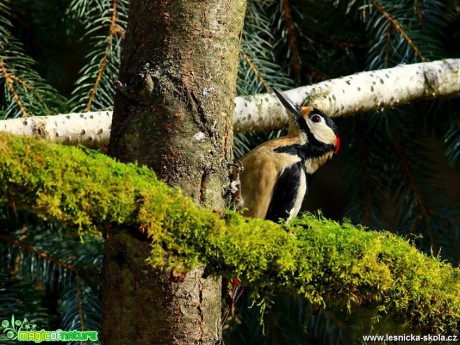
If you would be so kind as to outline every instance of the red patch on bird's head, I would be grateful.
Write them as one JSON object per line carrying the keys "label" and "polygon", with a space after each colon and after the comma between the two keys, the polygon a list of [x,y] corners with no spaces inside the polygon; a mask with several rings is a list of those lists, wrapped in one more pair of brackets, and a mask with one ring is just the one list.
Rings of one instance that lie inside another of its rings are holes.
{"label": "red patch on bird's head", "polygon": [[336,142],[335,149],[334,153],[337,154],[338,154],[340,147],[340,139],[338,135],[336,135]]}

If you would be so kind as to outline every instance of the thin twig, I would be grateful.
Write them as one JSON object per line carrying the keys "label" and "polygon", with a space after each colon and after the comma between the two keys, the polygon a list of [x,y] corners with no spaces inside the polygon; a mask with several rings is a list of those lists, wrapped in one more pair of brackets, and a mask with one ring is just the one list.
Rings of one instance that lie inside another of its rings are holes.
{"label": "thin twig", "polygon": [[[411,188],[414,194],[415,200],[418,207],[420,211],[420,215],[424,222],[427,226],[427,230],[430,241],[433,248],[434,255],[437,256],[439,252],[439,248],[436,243],[436,238],[434,233],[432,229],[428,226],[429,212],[425,206],[422,196],[414,179],[411,173],[404,154],[398,141],[394,139],[393,145],[396,152],[399,158],[401,165],[402,169]],[[415,223],[419,221],[416,216]]]}
{"label": "thin twig", "polygon": [[120,28],[116,23],[117,15],[117,1],[113,0],[111,23],[110,24],[109,34],[106,40],[106,49],[103,57],[100,64],[96,79],[90,92],[89,97],[86,108],[86,111],[90,111],[92,102],[93,102],[96,93],[99,85],[101,81],[107,62],[114,35],[119,34]]}
{"label": "thin twig", "polygon": [[361,221],[363,225],[369,225],[371,217],[371,206],[372,202],[371,193],[371,189],[372,183],[368,168],[369,164],[369,157],[368,153],[365,148],[369,146],[364,143],[365,133],[364,122],[361,115],[357,121],[357,128],[359,148],[359,156],[361,163],[364,176],[363,182],[364,186],[364,196],[362,213],[362,217]]}
{"label": "thin twig", "polygon": [[264,79],[258,70],[252,62],[248,55],[244,52],[242,48],[240,48],[240,52],[249,66],[250,68],[256,76],[257,78],[262,84],[267,91],[267,92],[271,92],[271,90],[267,83],[266,83]]}
{"label": "thin twig", "polygon": [[37,99],[37,100],[46,110],[49,115],[50,113],[50,112],[46,103],[35,91],[34,88],[29,85],[24,81],[18,77],[14,76],[15,75],[10,75],[11,79],[16,81],[21,84],[25,88],[33,94],[34,94]]}
{"label": "thin twig", "polygon": [[416,46],[398,22],[398,21],[390,16],[388,12],[387,12],[374,0],[370,0],[370,2],[378,12],[380,12],[384,17],[394,28],[397,32],[399,32],[409,45],[414,51],[423,63],[427,60],[424,56]]}
{"label": "thin twig", "polygon": [[[77,274],[75,277],[75,285],[77,293],[76,298],[76,302],[78,307],[78,311],[80,323],[80,331],[84,331],[85,329],[83,314],[83,312],[81,300],[81,293],[80,282],[80,278]],[[83,345],[87,344],[84,341]]]}
{"label": "thin twig", "polygon": [[281,2],[283,18],[286,24],[287,32],[287,39],[290,53],[291,57],[290,61],[291,67],[291,74],[298,79],[300,75],[302,63],[300,58],[298,48],[297,37],[294,22],[292,17],[290,5],[289,0],[282,0]]}
{"label": "thin twig", "polygon": [[392,27],[390,26],[388,26],[386,33],[386,37],[385,56],[385,67],[389,67],[390,58],[391,48],[391,35]]}
{"label": "thin twig", "polygon": [[309,41],[311,44],[314,43],[320,43],[349,48],[363,49],[367,49],[367,46],[363,44],[359,44],[352,42],[345,41],[341,41],[324,37],[321,35],[316,34],[312,32],[309,32],[308,35],[306,33],[300,32],[300,36],[305,39]]}
{"label": "thin twig", "polygon": [[125,34],[121,27],[118,25],[117,24],[114,30],[115,33],[119,36],[120,36],[123,41],[125,38]]}
{"label": "thin twig", "polygon": [[[67,263],[63,261],[52,256],[45,252],[35,248],[24,242],[8,235],[0,233],[0,239],[13,244],[20,247],[28,252],[36,255],[43,259],[67,270],[75,274],[75,285],[77,293],[76,302],[77,303],[80,322],[80,330],[83,331],[85,330],[84,324],[83,313],[81,298],[80,277],[77,271],[74,267]],[[84,341],[82,344],[86,344]]]}
{"label": "thin twig", "polygon": [[27,252],[35,254],[46,261],[50,262],[69,271],[78,275],[77,271],[74,267],[67,263],[61,260],[56,258],[45,252],[41,250],[37,249],[26,243],[13,237],[0,233],[0,239],[13,244],[27,251]]}
{"label": "thin twig", "polygon": [[423,14],[422,5],[421,5],[419,0],[414,0],[414,4],[415,10],[416,15],[420,22],[423,27],[424,24],[424,18]]}
{"label": "thin twig", "polygon": [[18,94],[14,89],[13,80],[17,80],[13,76],[9,74],[2,59],[0,59],[0,66],[8,88],[12,94],[15,101],[24,117],[24,119],[28,117],[27,113],[22,103]]}

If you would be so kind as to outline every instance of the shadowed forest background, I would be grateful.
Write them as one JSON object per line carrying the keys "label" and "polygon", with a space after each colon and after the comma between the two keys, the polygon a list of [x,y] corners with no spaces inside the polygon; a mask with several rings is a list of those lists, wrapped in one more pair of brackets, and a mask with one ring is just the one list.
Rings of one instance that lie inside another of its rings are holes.
{"label": "shadowed forest background", "polygon": [[[460,100],[455,98],[418,103],[376,113],[361,114],[345,119],[335,118],[343,145],[338,157],[319,171],[313,180],[303,210],[315,212],[320,209],[325,217],[338,220],[345,218],[376,230],[385,229],[404,236],[422,251],[438,255],[455,266],[460,263]],[[460,3],[454,0],[374,1],[253,0],[248,3],[240,53],[237,94],[244,95],[267,92],[273,86],[284,90],[366,70],[375,70],[403,64],[460,57]],[[128,0],[0,0],[0,119],[111,109],[126,25]],[[55,223],[41,220],[28,213],[2,206],[0,210],[0,319],[7,319],[11,314],[24,315],[46,329],[79,329],[83,323],[86,329],[100,330],[100,276],[103,240],[72,238]],[[261,317],[257,306],[248,309],[252,302],[245,296],[238,302],[236,314],[228,320],[224,330],[225,344],[344,344],[352,342],[352,326],[369,318],[366,310],[349,315],[346,311],[316,313],[306,301],[288,296],[277,296],[272,307]],[[239,157],[258,144],[283,132],[245,133],[235,135],[234,157]],[[398,333],[398,325],[388,324],[381,327]]]}

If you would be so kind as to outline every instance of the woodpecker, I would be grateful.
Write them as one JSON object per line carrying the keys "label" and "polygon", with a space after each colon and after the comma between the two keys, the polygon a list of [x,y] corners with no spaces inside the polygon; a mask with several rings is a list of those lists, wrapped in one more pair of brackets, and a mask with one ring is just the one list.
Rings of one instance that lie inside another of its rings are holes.
{"label": "woodpecker", "polygon": [[[275,93],[290,115],[288,135],[264,143],[252,150],[239,161],[231,165],[233,169],[230,175],[230,184],[226,189],[232,196],[234,207],[243,208],[245,216],[267,219],[277,222],[282,218],[287,222],[297,215],[307,192],[308,182],[317,169],[339,152],[340,142],[335,123],[323,112],[313,107],[301,107],[296,105],[278,89],[273,89]],[[243,290],[238,279],[234,277],[224,287],[228,289],[229,307],[222,321],[224,325],[229,315],[233,315],[235,303],[241,295]]]}
{"label": "woodpecker", "polygon": [[316,170],[338,153],[340,146],[340,141],[335,123],[325,114],[317,108],[307,106],[301,107],[297,105],[278,89],[273,89],[275,93],[290,115],[288,134],[261,144],[242,158],[242,165],[245,169],[240,172],[241,193],[245,211],[242,212],[246,216],[271,220],[277,223],[281,218],[288,222],[297,215],[307,192],[309,180]]}

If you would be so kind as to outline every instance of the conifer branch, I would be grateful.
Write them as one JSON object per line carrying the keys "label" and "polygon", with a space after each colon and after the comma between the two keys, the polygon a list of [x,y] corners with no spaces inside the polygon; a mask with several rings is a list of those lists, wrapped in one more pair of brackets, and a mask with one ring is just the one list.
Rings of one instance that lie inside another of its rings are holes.
{"label": "conifer branch", "polygon": [[391,25],[397,32],[401,34],[401,35],[404,39],[414,51],[423,63],[427,60],[426,59],[402,27],[397,20],[391,17],[389,13],[385,11],[381,5],[376,1],[374,0],[370,0],[370,2],[378,12],[380,12],[382,15]]}
{"label": "conifer branch", "polygon": [[6,83],[8,88],[12,94],[15,101],[17,105],[24,117],[24,119],[28,117],[27,113],[22,103],[18,94],[15,89],[13,84],[13,80],[18,80],[19,78],[14,79],[14,76],[9,74],[5,66],[3,59],[0,59],[0,66],[4,79],[5,77]]}
{"label": "conifer branch", "polygon": [[246,62],[251,70],[264,87],[267,92],[271,92],[271,90],[267,83],[264,79],[262,75],[258,70],[249,57],[244,51],[244,50],[240,48],[240,52]]}
{"label": "conifer branch", "polygon": [[[393,143],[394,148],[397,155],[399,159],[403,173],[406,178],[409,185],[413,192],[415,201],[419,210],[421,219],[424,223],[427,228],[427,232],[430,240],[431,245],[433,248],[433,252],[436,257],[439,253],[440,249],[437,244],[436,237],[433,231],[430,227],[428,223],[429,215],[429,211],[426,206],[421,193],[416,183],[414,178],[411,173],[405,156],[402,150],[399,142],[395,139]],[[419,220],[419,217],[415,217],[414,224],[414,228]]]}
{"label": "conifer branch", "polygon": [[[75,288],[80,290],[81,278],[94,291],[98,291],[98,281],[94,278],[94,273],[90,266],[79,266],[77,267],[52,255],[46,251],[36,248],[32,245],[21,240],[22,239],[15,238],[4,233],[0,233],[0,241],[11,244],[13,247],[20,248],[31,255],[35,255],[42,260],[61,268],[68,272],[75,274]],[[18,254],[17,260],[15,264],[14,270],[15,274],[18,271],[21,264],[20,260],[24,257]],[[82,302],[77,299],[77,303],[81,306]],[[27,266],[32,272],[34,269]],[[15,207],[14,201],[12,205],[14,209]]]}
{"label": "conifer branch", "polygon": [[[77,273],[75,277],[75,284],[77,295],[76,297],[77,301],[78,315],[79,319],[80,331],[84,331],[85,330],[83,312],[83,308],[81,294],[80,278]],[[85,345],[85,343],[82,344]]]}
{"label": "conifer branch", "polygon": [[364,141],[365,135],[363,128],[363,121],[361,117],[359,117],[358,120],[357,137],[359,149],[359,153],[360,161],[362,165],[362,169],[364,176],[363,180],[364,188],[364,193],[362,211],[362,215],[360,223],[365,226],[369,225],[371,217],[371,209],[372,205],[371,194],[371,189],[372,183],[369,168],[369,158],[368,151],[365,149],[367,148]]}
{"label": "conifer branch", "polygon": [[22,45],[11,33],[13,25],[9,19],[12,15],[8,4],[0,3],[0,80],[5,79],[5,86],[4,99],[0,102],[2,117],[21,117],[26,118],[30,115],[47,115],[61,111],[65,102],[65,98],[61,95],[38,74],[36,70],[36,62],[25,53]]}
{"label": "conifer branch", "polygon": [[20,110],[24,117],[24,118],[28,118],[28,115],[18,93],[15,90],[13,83],[15,81],[23,86],[27,90],[34,95],[37,100],[48,113],[50,112],[46,103],[40,95],[36,93],[33,87],[32,87],[22,79],[8,72],[2,59],[0,59],[0,66],[3,75],[7,83],[8,88],[12,94]]}
{"label": "conifer branch", "polygon": [[106,40],[106,48],[104,53],[92,88],[90,91],[88,101],[86,107],[86,112],[89,112],[91,110],[91,106],[104,72],[110,52],[114,35],[119,35],[123,39],[125,35],[120,35],[121,29],[116,23],[117,17],[117,0],[112,0],[112,14],[110,22],[109,33]]}
{"label": "conifer branch", "polygon": [[343,41],[334,39],[327,37],[323,37],[320,35],[316,34],[312,32],[308,32],[308,35],[304,32],[299,32],[300,36],[309,42],[315,41],[316,42],[327,44],[333,46],[344,47],[351,48],[366,49],[366,45],[348,41]]}
{"label": "conifer branch", "polygon": [[420,2],[420,0],[414,0],[415,13],[417,18],[418,18],[422,25],[423,26],[424,15],[423,14],[422,6]]}
{"label": "conifer branch", "polygon": [[291,9],[289,0],[281,0],[282,11],[282,15],[284,20],[286,24],[288,45],[289,47],[290,57],[291,73],[290,74],[298,78],[300,74],[302,65],[298,49],[297,36],[293,18],[292,17]]}
{"label": "conifer branch", "polygon": [[385,52],[385,67],[388,67],[390,63],[391,45],[391,35],[392,27],[390,26],[388,26],[386,32]]}
{"label": "conifer branch", "polygon": [[0,233],[0,239],[4,241],[12,244],[23,249],[28,252],[36,255],[44,260],[49,262],[59,267],[61,267],[69,271],[78,275],[77,270],[71,265],[59,259],[54,257],[49,254],[34,247],[20,240],[2,233]]}

